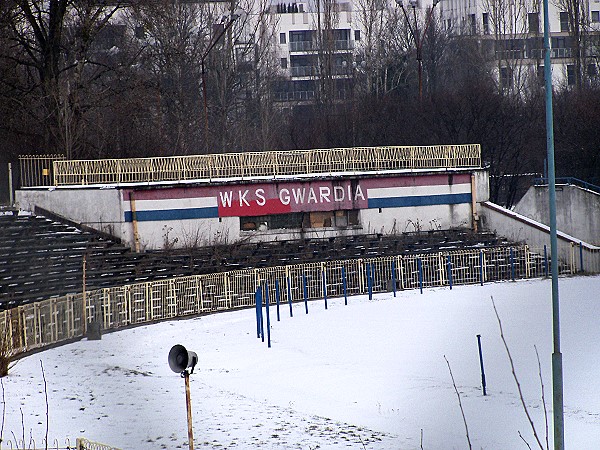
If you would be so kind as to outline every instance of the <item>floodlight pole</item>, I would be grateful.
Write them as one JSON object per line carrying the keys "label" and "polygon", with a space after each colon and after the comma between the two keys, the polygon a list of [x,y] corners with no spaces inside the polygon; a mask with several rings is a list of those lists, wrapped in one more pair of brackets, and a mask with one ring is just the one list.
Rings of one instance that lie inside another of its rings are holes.
{"label": "floodlight pole", "polygon": [[214,37],[209,43],[205,51],[201,56],[201,76],[203,99],[204,121],[204,126],[205,134],[204,139],[206,148],[208,141],[208,115],[207,94],[205,74],[205,61],[211,51],[227,31],[239,17],[237,14],[233,14],[227,23],[222,29],[219,34]]}
{"label": "floodlight pole", "polygon": [[415,43],[416,51],[416,57],[418,69],[418,86],[419,100],[422,100],[422,68],[423,64],[422,59],[422,48],[426,34],[433,16],[433,12],[436,6],[441,0],[434,0],[432,6],[427,13],[425,28],[421,34],[418,27],[418,22],[416,14],[417,0],[408,0],[413,10],[414,26],[414,30],[413,28],[407,12],[404,7],[403,0],[396,0],[396,1],[402,10],[412,38]]}
{"label": "floodlight pole", "polygon": [[546,128],[548,175],[549,208],[551,251],[552,301],[553,342],[552,365],[553,403],[553,424],[554,450],[564,450],[564,422],[563,399],[563,380],[562,357],[560,346],[559,293],[558,284],[558,262],[556,212],[556,190],[553,123],[552,91],[552,77],[550,51],[549,5],[547,0],[543,0],[544,28],[544,61]]}
{"label": "floodlight pole", "polygon": [[186,403],[187,412],[188,432],[189,450],[194,450],[194,445],[192,416],[190,386],[189,378],[190,374],[187,370],[182,371],[182,376],[185,381]]}

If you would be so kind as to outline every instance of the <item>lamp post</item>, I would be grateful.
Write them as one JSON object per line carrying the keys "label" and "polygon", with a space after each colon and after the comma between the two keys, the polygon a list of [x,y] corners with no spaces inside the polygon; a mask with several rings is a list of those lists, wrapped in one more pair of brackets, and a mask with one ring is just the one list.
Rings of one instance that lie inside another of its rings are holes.
{"label": "lamp post", "polygon": [[418,84],[419,100],[422,100],[422,50],[423,42],[432,18],[435,7],[442,0],[433,0],[432,6],[427,12],[425,28],[421,34],[420,32],[416,13],[416,9],[418,5],[418,0],[409,0],[409,4],[412,8],[414,23],[414,28],[412,25],[408,14],[405,8],[402,0],[395,0],[402,10],[412,38],[415,43],[416,51],[416,57],[418,69]]}
{"label": "lamp post", "polygon": [[544,62],[545,96],[546,134],[548,173],[549,213],[551,248],[552,303],[553,342],[552,365],[553,405],[553,433],[555,450],[564,450],[564,417],[563,394],[563,379],[562,356],[560,345],[559,292],[558,281],[558,252],[556,206],[556,190],[553,119],[553,112],[552,93],[553,95],[550,47],[549,0],[543,0],[544,32]]}
{"label": "lamp post", "polygon": [[240,14],[232,14],[229,19],[225,16],[222,17],[221,24],[225,24],[219,33],[209,43],[201,58],[201,75],[203,99],[205,134],[205,145],[208,140],[208,118],[207,93],[205,75],[205,61],[211,51],[226,32],[238,18]]}

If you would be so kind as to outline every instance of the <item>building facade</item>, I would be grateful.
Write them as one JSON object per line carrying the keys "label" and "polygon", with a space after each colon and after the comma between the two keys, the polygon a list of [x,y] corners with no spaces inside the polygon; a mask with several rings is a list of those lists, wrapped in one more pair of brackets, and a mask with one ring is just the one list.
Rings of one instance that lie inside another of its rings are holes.
{"label": "building facade", "polygon": [[[440,32],[445,33],[450,41],[465,38],[475,40],[502,90],[515,90],[522,93],[536,86],[543,87],[544,67],[543,26],[542,3],[538,0],[509,1],[505,0],[457,0],[369,2],[354,0],[348,2],[309,1],[291,4],[279,3],[271,5],[270,13],[276,16],[278,43],[277,49],[284,81],[280,81],[276,89],[276,99],[280,101],[310,101],[316,98],[330,80],[335,99],[343,99],[356,79],[354,70],[365,55],[358,55],[359,49],[364,48],[364,36],[371,36],[376,22],[392,24],[401,34],[403,27],[408,39],[405,43],[407,53],[417,53],[417,59],[425,59],[423,43],[426,38],[425,32],[431,22],[441,23]],[[597,83],[600,51],[600,0],[579,0],[575,2],[561,0],[550,3],[551,59],[554,85],[559,87],[580,86]],[[384,47],[392,42],[381,42]]]}

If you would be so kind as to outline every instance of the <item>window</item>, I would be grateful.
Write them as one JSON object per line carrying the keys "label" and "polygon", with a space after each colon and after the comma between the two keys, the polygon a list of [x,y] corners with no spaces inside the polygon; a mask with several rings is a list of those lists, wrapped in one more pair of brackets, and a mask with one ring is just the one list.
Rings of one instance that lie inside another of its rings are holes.
{"label": "window", "polygon": [[591,21],[596,23],[600,22],[600,11],[591,11]]}
{"label": "window", "polygon": [[451,30],[452,26],[452,22],[450,18],[446,20],[446,28],[447,30]]}
{"label": "window", "polygon": [[573,65],[567,65],[567,83],[570,87],[571,86],[575,85],[575,66]]}
{"label": "window", "polygon": [[537,13],[528,13],[528,29],[530,34],[539,34],[539,13],[535,12]]}
{"label": "window", "polygon": [[588,63],[587,72],[588,76],[593,77],[597,76],[598,74],[598,68],[596,64],[594,63],[590,63],[589,65]]}
{"label": "window", "polygon": [[360,41],[361,39],[361,37],[360,30],[355,30],[354,33],[354,37],[355,41]]}
{"label": "window", "polygon": [[483,13],[483,33],[486,34],[490,34],[489,21],[489,13]]}
{"label": "window", "polygon": [[553,37],[551,40],[551,45],[552,49],[562,49],[566,48],[566,38],[564,37]]}
{"label": "window", "polygon": [[470,17],[470,31],[472,35],[476,35],[477,33],[477,29],[476,16],[475,14],[471,14]]}
{"label": "window", "polygon": [[538,80],[542,83],[544,83],[545,79],[545,67],[542,65],[538,65],[537,68],[537,76]]}
{"label": "window", "polygon": [[281,68],[283,69],[287,69],[288,65],[288,63],[287,65],[288,61],[287,58],[281,58]]}
{"label": "window", "polygon": [[569,17],[567,12],[560,12],[560,31],[563,32],[568,32],[569,30]]}
{"label": "window", "polygon": [[144,26],[136,26],[134,31],[135,35],[135,37],[139,39],[143,39],[145,36],[145,30]]}
{"label": "window", "polygon": [[280,44],[286,44],[286,33],[280,33]]}
{"label": "window", "polygon": [[503,89],[507,89],[512,87],[513,86],[513,82],[512,69],[508,67],[502,67],[500,70],[500,80],[501,86]]}
{"label": "window", "polygon": [[320,228],[337,227],[342,228],[355,226],[359,225],[359,210],[339,210],[337,211],[318,211],[302,213],[303,212],[293,213],[266,215],[262,216],[240,217],[240,229],[243,231],[258,231],[309,228]]}

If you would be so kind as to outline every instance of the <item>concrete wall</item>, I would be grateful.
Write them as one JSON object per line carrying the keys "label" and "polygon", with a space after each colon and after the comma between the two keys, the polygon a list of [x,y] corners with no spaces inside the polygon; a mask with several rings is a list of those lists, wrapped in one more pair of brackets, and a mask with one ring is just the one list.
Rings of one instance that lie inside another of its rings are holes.
{"label": "concrete wall", "polygon": [[[556,185],[556,203],[557,225],[558,229],[583,241],[596,245],[600,245],[600,194],[572,185]],[[549,224],[548,186],[532,186],[521,200],[515,207],[516,212],[539,222]]]}
{"label": "concrete wall", "polygon": [[[548,226],[534,220],[490,202],[484,202],[480,211],[481,221],[482,226],[512,241],[526,243],[531,247],[540,251],[546,246],[549,255],[550,250],[550,231]],[[583,265],[586,271],[597,272],[600,268],[600,247],[592,245],[558,230],[558,257],[564,261],[573,261],[576,267],[581,268],[580,256],[583,258]]]}
{"label": "concrete wall", "polygon": [[81,188],[69,189],[57,188],[39,188],[35,189],[23,189],[16,191],[15,201],[19,209],[33,212],[36,205],[71,220],[115,236],[122,238],[126,228],[122,218],[123,212],[121,197],[121,190],[117,189]]}
{"label": "concrete wall", "polygon": [[[486,170],[470,171],[444,171],[440,170],[369,176],[347,176],[301,180],[282,180],[278,181],[214,183],[170,186],[88,187],[26,189],[18,191],[17,202],[21,209],[32,211],[38,206],[74,221],[116,236],[132,247],[140,250],[197,246],[244,241],[263,241],[375,233],[390,234],[473,226],[473,200],[480,202],[489,199],[488,175]],[[343,227],[310,227],[290,229],[241,229],[240,217],[254,218],[276,214],[324,212],[329,211],[358,211],[359,223]]]}

